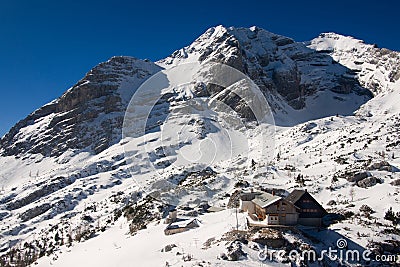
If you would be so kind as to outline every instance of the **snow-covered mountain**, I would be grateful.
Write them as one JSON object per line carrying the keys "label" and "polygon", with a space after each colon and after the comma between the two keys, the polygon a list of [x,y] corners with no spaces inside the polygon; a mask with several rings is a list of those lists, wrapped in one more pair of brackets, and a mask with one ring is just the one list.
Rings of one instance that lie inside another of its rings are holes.
{"label": "snow-covered mountain", "polygon": [[[83,79],[57,99],[37,110],[15,125],[0,141],[0,187],[0,236],[1,266],[10,263],[37,262],[42,266],[79,264],[83,257],[94,259],[87,266],[125,266],[134,261],[141,266],[184,266],[259,266],[257,255],[260,244],[254,241],[260,233],[252,232],[239,238],[231,230],[236,228],[237,221],[242,234],[247,231],[244,213],[236,216],[233,203],[236,190],[242,186],[254,186],[286,193],[295,188],[307,188],[329,211],[341,220],[321,232],[273,232],[288,244],[307,243],[318,250],[334,243],[338,237],[348,238],[351,247],[375,246],[394,253],[400,239],[399,233],[384,216],[389,207],[399,212],[400,122],[400,53],[366,44],[359,40],[333,33],[325,33],[308,42],[298,42],[256,27],[240,28],[218,26],[209,29],[191,44],[155,63],[130,57],[114,57],[90,70]],[[198,229],[172,236],[164,236],[163,220],[174,205],[178,205],[178,212],[186,216],[197,216],[201,224]],[[225,64],[248,76],[248,82],[220,86],[207,79],[208,72],[201,68],[211,62]],[[252,89],[253,82],[268,102],[264,108],[274,117],[266,123],[256,123],[258,113],[252,107],[253,99],[247,102],[239,97]],[[148,120],[142,122],[145,127],[141,136],[128,136],[125,122],[131,111],[149,111]],[[239,263],[228,262],[221,258],[226,242],[239,246],[244,253]],[[225,210],[208,214],[198,206],[204,202]],[[263,143],[263,137],[272,133],[271,142]],[[360,173],[366,174],[363,180],[353,180]],[[200,72],[201,83],[191,75]],[[365,204],[372,210],[366,215]],[[155,104],[148,106],[146,98]],[[324,261],[328,266],[338,264]],[[272,121],[276,125],[271,133]]]}
{"label": "snow-covered mountain", "polygon": [[88,72],[83,79],[67,91],[59,98],[37,110],[15,125],[1,140],[1,155],[6,156],[18,156],[26,154],[39,154],[45,157],[59,156],[69,149],[74,150],[87,149],[97,154],[120,140],[122,123],[126,107],[137,87],[152,75],[162,69],[154,63],[129,57],[113,57],[108,61],[100,64]]}
{"label": "snow-covered mountain", "polygon": [[295,42],[290,38],[271,33],[262,29],[255,27],[249,29],[243,28],[226,28],[219,26],[208,30],[189,46],[177,51],[170,56],[159,62],[165,67],[195,60],[202,62],[206,60],[211,60],[229,65],[248,75],[257,84],[267,97],[271,107],[274,111],[277,124],[286,125],[292,125],[312,119],[339,114],[350,115],[369,99],[372,95],[369,89],[361,87],[354,75],[354,71],[343,64],[337,64],[333,57],[316,49],[309,48],[303,43]]}
{"label": "snow-covered mountain", "polygon": [[384,48],[380,49],[376,45],[366,44],[362,41],[354,38],[333,33],[324,33],[311,41],[308,45],[308,47],[322,53],[327,53],[336,61],[350,69],[357,78],[361,85],[369,89],[376,94],[380,92],[386,92],[392,90],[394,85],[400,78],[399,65],[399,53]]}

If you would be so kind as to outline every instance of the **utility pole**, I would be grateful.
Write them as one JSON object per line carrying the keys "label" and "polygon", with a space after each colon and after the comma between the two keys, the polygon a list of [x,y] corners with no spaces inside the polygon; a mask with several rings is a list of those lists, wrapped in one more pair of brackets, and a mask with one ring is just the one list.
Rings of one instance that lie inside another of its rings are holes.
{"label": "utility pole", "polygon": [[235,211],[236,217],[236,230],[238,231],[239,226],[238,219],[238,207],[236,207],[235,209],[236,213]]}
{"label": "utility pole", "polygon": [[197,238],[194,238],[194,243],[195,241],[196,250],[198,247],[198,242],[200,241],[199,238],[195,237]]}

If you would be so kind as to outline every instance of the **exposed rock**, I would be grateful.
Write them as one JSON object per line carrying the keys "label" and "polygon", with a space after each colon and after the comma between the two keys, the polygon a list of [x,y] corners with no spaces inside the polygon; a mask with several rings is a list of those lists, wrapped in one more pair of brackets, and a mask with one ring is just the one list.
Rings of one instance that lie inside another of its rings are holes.
{"label": "exposed rock", "polygon": [[[349,91],[351,87],[356,88],[360,88],[353,78],[354,76],[362,86],[369,88],[372,92],[376,94],[389,88],[388,83],[394,83],[399,79],[400,59],[400,53],[383,48],[379,49],[376,45],[366,44],[362,41],[349,36],[344,36],[334,33],[324,33],[311,41],[309,47],[315,49],[322,54],[329,54],[341,64],[351,67],[351,70],[347,72],[334,90],[345,93]],[[375,68],[383,69],[383,73],[370,71]],[[356,90],[357,93],[367,93],[361,91]],[[381,76],[385,77],[383,80]]]}
{"label": "exposed rock", "polygon": [[300,76],[296,68],[294,68],[289,70],[281,69],[274,70],[272,77],[273,80],[276,86],[278,93],[284,97],[289,103],[294,100],[298,99],[300,96]]}
{"label": "exposed rock", "polygon": [[39,188],[35,190],[26,196],[19,199],[17,199],[7,204],[6,208],[9,210],[13,210],[18,209],[35,201],[45,196],[55,192],[75,182],[76,179],[73,177],[69,178],[63,177],[57,177],[59,178],[55,178],[48,183],[43,185],[39,185]]}
{"label": "exposed rock", "polygon": [[172,251],[173,248],[178,247],[174,244],[168,244],[170,245],[166,245],[161,251],[162,252],[168,252]]}
{"label": "exposed rock", "polygon": [[3,219],[8,217],[10,214],[9,212],[0,212],[0,220],[4,220]]}
{"label": "exposed rock", "polygon": [[260,244],[264,246],[267,246],[271,248],[280,248],[284,247],[287,243],[287,241],[283,236],[281,232],[275,230],[269,229],[263,229],[261,232],[257,233],[252,237],[252,241]]}
{"label": "exposed rock", "polygon": [[360,208],[360,212],[361,212],[365,214],[369,214],[374,213],[373,209],[367,205],[365,204],[363,204]]}
{"label": "exposed rock", "polygon": [[190,172],[185,171],[181,174],[178,176],[174,175],[168,179],[174,182],[172,183],[177,183],[182,187],[192,187],[201,186],[204,181],[211,178],[215,177],[217,174],[211,167],[206,167],[206,168],[200,171]]}
{"label": "exposed rock", "polygon": [[[123,210],[123,214],[130,223],[129,228],[132,235],[136,234],[136,232],[147,227],[147,224],[156,220],[160,220],[162,217],[168,213],[168,207],[164,205],[159,203],[154,199],[149,196],[139,203],[135,203],[135,205],[130,205],[126,206]],[[160,205],[161,211],[156,209],[156,205]]]}
{"label": "exposed rock", "polygon": [[28,210],[23,213],[19,216],[23,222],[25,222],[44,213],[50,209],[51,207],[51,205],[47,203],[44,204],[39,206],[35,206],[35,207]]}
{"label": "exposed rock", "polygon": [[371,242],[366,246],[369,248],[374,252],[381,255],[385,253],[393,254],[397,254],[400,253],[400,241],[394,240],[386,240],[383,242]]}
{"label": "exposed rock", "polygon": [[354,79],[348,79],[341,77],[343,78],[338,79],[338,85],[330,89],[332,91],[341,94],[347,94],[351,93],[356,86],[357,85],[357,81]]}
{"label": "exposed rock", "polygon": [[370,174],[368,172],[364,171],[362,172],[358,172],[354,173],[354,175],[347,178],[348,181],[350,182],[354,182],[356,183],[370,176]]}
{"label": "exposed rock", "polygon": [[91,216],[87,215],[83,215],[85,216],[82,216],[82,220],[85,221],[90,222],[94,222],[94,220]]}
{"label": "exposed rock", "polygon": [[[153,63],[123,56],[112,58],[108,61],[100,64],[87,73],[87,75],[58,99],[40,108],[18,123],[0,140],[1,156],[20,156],[27,153],[40,154],[47,156],[59,156],[68,150],[78,152],[84,149],[93,153],[100,153],[120,140],[124,112],[132,95],[139,84],[162,68]],[[285,104],[281,103],[282,98],[294,109],[305,109],[305,99],[328,90],[343,94],[355,93],[368,95],[369,91],[361,87],[355,78],[347,74],[352,71],[338,64],[328,55],[307,47],[304,43],[296,43],[292,39],[265,31],[259,28],[226,28],[219,26],[209,29],[189,46],[176,51],[169,57],[158,63],[167,65],[182,62],[188,58],[189,54],[198,53],[200,62],[212,61],[226,64],[249,76],[261,89],[273,110],[285,110]],[[193,89],[195,96],[212,97],[222,92],[218,97],[246,119],[255,121],[255,116],[247,103],[235,94],[223,91],[227,89],[217,85],[194,84]],[[121,87],[127,84],[133,84],[135,88],[128,90]],[[34,131],[26,132],[27,126],[39,126]],[[168,166],[169,162],[159,162],[160,168]],[[393,80],[397,77],[398,72],[393,70]]]}
{"label": "exposed rock", "polygon": [[231,242],[227,247],[226,246],[227,252],[220,255],[220,258],[224,260],[231,261],[238,261],[247,257],[247,255],[242,249],[242,243],[238,241],[233,241],[235,242]]}
{"label": "exposed rock", "polygon": [[376,178],[377,177],[368,177],[366,178],[361,180],[357,182],[357,185],[360,187],[364,188],[371,187],[379,183],[381,183],[381,180]]}
{"label": "exposed rock", "polygon": [[368,170],[378,170],[383,171],[394,172],[398,171],[398,169],[390,164],[389,162],[385,161],[382,161],[373,163],[369,166],[368,165]]}
{"label": "exposed rock", "polygon": [[315,122],[310,122],[308,123],[301,128],[301,129],[303,132],[307,132],[314,128],[318,126]]}
{"label": "exposed rock", "polygon": [[[209,29],[189,46],[184,49],[189,53],[200,53],[199,62],[213,61],[229,65],[248,75],[260,88],[270,101],[274,100],[269,96],[277,94],[285,99],[289,105],[296,109],[301,109],[305,107],[305,97],[314,95],[319,91],[329,90],[342,94],[349,94],[354,92],[360,95],[364,94],[372,98],[368,90],[362,88],[354,77],[346,74],[353,72],[338,64],[328,54],[319,53],[312,49],[308,48],[302,43],[296,43],[290,38],[271,33],[256,27],[248,29],[242,28],[226,28],[220,26]],[[161,61],[166,64],[179,63],[182,59],[178,50],[169,57]],[[280,106],[280,104],[270,102],[270,106]],[[313,77],[310,79],[302,79],[302,77]],[[216,90],[208,90],[213,94]],[[220,87],[218,92],[223,91]]]}
{"label": "exposed rock", "polygon": [[400,186],[400,179],[397,179],[393,181],[392,180],[391,185],[396,186]]}
{"label": "exposed rock", "polygon": [[239,180],[241,181],[236,182],[234,186],[236,188],[246,188],[250,186],[249,182],[244,180]]}
{"label": "exposed rock", "polygon": [[[121,131],[124,113],[129,100],[134,91],[130,92],[121,92],[120,88],[121,84],[133,81],[143,81],[151,75],[161,69],[153,63],[143,61],[129,57],[113,57],[108,61],[100,64],[87,73],[85,77],[56,100],[35,111],[26,118],[17,123],[0,141],[1,153],[4,156],[20,155],[25,153],[40,154],[44,156],[58,156],[69,149],[74,150],[87,149],[95,153],[99,153],[121,139]],[[26,132],[25,128],[34,124],[39,125],[33,132]]]}
{"label": "exposed rock", "polygon": [[331,200],[326,204],[329,206],[337,205],[336,201],[335,200]]}

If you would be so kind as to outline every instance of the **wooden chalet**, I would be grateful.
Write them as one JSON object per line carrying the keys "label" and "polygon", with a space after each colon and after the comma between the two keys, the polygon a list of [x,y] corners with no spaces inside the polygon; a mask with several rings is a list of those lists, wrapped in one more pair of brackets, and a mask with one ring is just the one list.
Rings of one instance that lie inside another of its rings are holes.
{"label": "wooden chalet", "polygon": [[311,226],[322,226],[322,219],[327,213],[325,209],[305,190],[295,190],[284,199],[288,202],[299,208],[299,212],[298,219],[298,224],[302,225]]}
{"label": "wooden chalet", "polygon": [[279,196],[263,192],[250,192],[241,196],[241,209],[248,212],[250,217],[254,220],[264,223],[266,225],[297,225],[298,213],[296,207],[290,202],[286,200]]}

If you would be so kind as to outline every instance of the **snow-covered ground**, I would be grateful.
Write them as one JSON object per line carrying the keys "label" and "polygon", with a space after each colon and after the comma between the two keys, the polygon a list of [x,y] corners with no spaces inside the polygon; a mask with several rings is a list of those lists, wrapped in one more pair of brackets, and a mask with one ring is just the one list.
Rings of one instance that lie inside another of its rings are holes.
{"label": "snow-covered ground", "polygon": [[[324,34],[307,44],[294,43],[291,39],[253,28],[249,29],[226,28],[219,26],[205,33],[191,45],[175,52],[172,56],[158,62],[162,75],[168,78],[159,93],[172,97],[149,108],[143,98],[148,90],[133,102],[133,109],[141,106],[143,112],[153,112],[147,123],[140,121],[139,126],[147,127],[140,136],[128,135],[138,129],[125,128],[124,138],[97,154],[83,150],[78,152],[68,149],[59,156],[44,157],[39,154],[0,157],[0,252],[4,257],[14,245],[29,251],[30,244],[41,258],[37,260],[38,266],[131,266],[260,266],[258,245],[251,241],[241,248],[248,255],[237,262],[222,260],[221,255],[234,240],[225,239],[226,234],[236,229],[236,211],[229,206],[230,198],[238,188],[238,182],[248,182],[250,186],[291,191],[296,188],[305,188],[330,212],[347,216],[322,232],[296,233],[285,232],[284,236],[289,243],[308,243],[321,249],[336,242],[336,238],[347,238],[353,246],[365,249],[371,241],[400,240],[399,233],[384,216],[389,208],[400,212],[400,140],[400,83],[395,78],[393,60],[399,54],[380,50],[355,39],[330,33]],[[209,58],[218,57],[222,50],[226,58],[236,57],[236,46],[224,46],[214,41],[223,38],[223,44],[235,42],[245,44],[250,73],[262,55],[278,51],[279,59],[271,65],[279,65],[287,71],[296,63],[304,75],[300,79],[305,85],[318,79],[320,85],[331,86],[331,77],[351,74],[375,94],[372,99],[355,91],[348,94],[339,94],[327,89],[319,91],[305,99],[305,109],[294,109],[277,94],[266,95],[277,122],[276,127],[262,123],[258,125],[244,121],[228,107],[214,109],[207,101],[216,101],[227,92],[223,91],[212,99],[205,97],[192,98],[199,93],[189,86],[192,74],[199,70],[199,58],[211,47]],[[187,232],[166,236],[164,220],[171,205],[178,206],[179,213],[184,213],[187,206],[194,210],[204,201],[223,210],[219,212],[191,214],[200,221],[201,226]],[[21,129],[18,134],[19,142],[26,142],[36,136],[32,133],[45,131],[54,115],[50,114]],[[124,79],[118,90],[125,104],[146,76],[134,73],[140,78]],[[325,62],[295,62],[290,57],[309,55],[315,49],[324,56],[311,56]],[[358,172],[366,172],[369,180],[362,184],[350,180]],[[247,231],[244,213],[238,213],[239,230]],[[154,65],[133,61],[143,67],[157,69]],[[369,215],[359,209],[365,205],[372,209]],[[341,65],[326,62],[328,54]],[[176,245],[171,251],[161,252],[168,245]],[[327,70],[334,76],[320,77]],[[184,76],[176,71],[182,65]],[[155,199],[145,202],[149,193]],[[304,182],[296,179],[300,174],[304,177]]]}
{"label": "snow-covered ground", "polygon": [[[39,266],[47,266],[51,265],[64,266],[84,265],[87,266],[128,266],[132,265],[139,266],[166,266],[166,262],[173,266],[192,266],[196,264],[205,262],[205,266],[220,266],[220,262],[217,258],[225,249],[224,242],[210,248],[204,248],[204,243],[210,239],[220,239],[225,232],[236,229],[236,222],[234,210],[226,210],[221,212],[208,214],[198,217],[201,223],[200,227],[181,233],[173,235],[164,235],[165,224],[159,222],[148,225],[147,229],[140,231],[136,236],[130,236],[127,232],[128,225],[125,219],[121,219],[115,222],[115,225],[104,233],[85,242],[77,244],[70,248],[64,248],[51,257],[39,260]],[[239,214],[240,229],[245,229],[245,219],[244,214]],[[260,266],[255,263],[250,264],[242,263],[234,263],[230,266]],[[171,251],[165,252],[161,251],[168,245],[176,245]],[[193,260],[185,262],[183,258],[188,255],[191,255]],[[52,260],[54,256],[58,260]]]}

